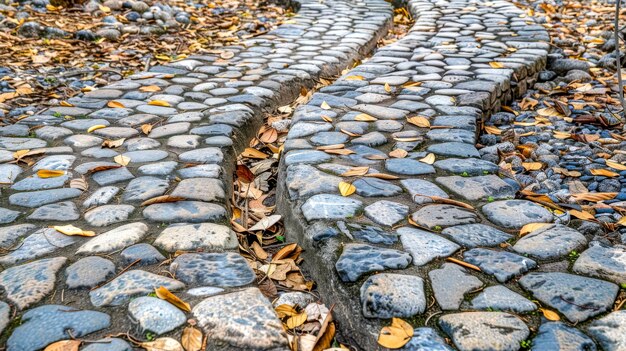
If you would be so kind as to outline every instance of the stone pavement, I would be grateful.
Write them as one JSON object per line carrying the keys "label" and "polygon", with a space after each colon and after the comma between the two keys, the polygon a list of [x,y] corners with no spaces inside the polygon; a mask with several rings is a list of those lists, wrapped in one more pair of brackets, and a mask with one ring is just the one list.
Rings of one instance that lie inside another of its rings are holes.
{"label": "stone pavement", "polygon": [[[295,110],[280,169],[285,179],[279,190],[279,212],[285,216],[286,230],[306,249],[306,261],[326,300],[335,303],[334,312],[344,336],[364,350],[377,350],[376,335],[392,316],[413,321],[416,335],[404,350],[482,350],[514,350],[531,345],[533,350],[626,350],[626,314],[622,311],[611,313],[626,272],[625,251],[619,247],[609,249],[589,242],[592,237],[567,226],[567,221],[538,204],[514,198],[520,187],[517,181],[499,175],[499,166],[482,158],[475,146],[480,127],[488,116],[532,86],[546,62],[549,38],[544,29],[507,1],[437,0],[408,2],[416,23],[404,39],[378,50],[375,55],[314,95],[309,103]],[[559,313],[562,321],[554,322],[542,317],[539,307]],[[520,228],[531,223],[540,223],[535,230],[519,239]],[[345,187],[354,194],[341,196],[339,186]],[[448,337],[450,344],[432,334]]]}
{"label": "stone pavement", "polygon": [[[88,335],[89,341],[133,330],[146,337],[173,336],[178,340],[187,318],[195,318],[207,337],[207,350],[288,350],[287,338],[269,300],[254,286],[255,274],[238,251],[237,237],[228,224],[234,161],[261,124],[265,113],[298,97],[301,87],[313,87],[319,77],[334,76],[370,51],[391,23],[392,6],[381,0],[341,0],[328,2],[303,0],[298,15],[274,31],[210,56],[199,56],[158,67],[72,99],[67,104],[19,119],[17,123],[0,127],[0,180],[3,184],[0,214],[0,240],[4,254],[1,258],[0,286],[4,292],[0,304],[0,329],[5,330],[1,339],[9,351],[38,351],[54,341]],[[165,301],[147,295],[162,285],[192,305],[192,312],[185,313]],[[82,350],[131,350],[131,346],[121,338],[82,346]],[[63,235],[50,226],[70,224],[96,233],[93,238]],[[165,194],[181,198],[185,201],[142,204]],[[21,116],[21,108],[9,112],[9,117]],[[117,145],[106,147],[103,143],[115,140]],[[45,178],[51,170],[61,176]],[[168,260],[176,252],[187,252]]]}

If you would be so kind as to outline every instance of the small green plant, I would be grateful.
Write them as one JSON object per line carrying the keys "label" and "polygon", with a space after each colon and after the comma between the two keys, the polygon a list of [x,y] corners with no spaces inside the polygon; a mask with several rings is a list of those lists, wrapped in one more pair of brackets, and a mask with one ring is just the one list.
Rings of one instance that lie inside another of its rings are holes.
{"label": "small green plant", "polygon": [[485,175],[489,174],[489,171],[485,170],[484,170],[481,172]]}
{"label": "small green plant", "polygon": [[153,341],[156,335],[154,333],[150,332],[146,332],[146,335],[145,336],[147,341]]}
{"label": "small green plant", "polygon": [[58,112],[55,112],[54,111],[53,116],[57,118],[61,118],[63,116],[60,112],[56,111]]}
{"label": "small green plant", "polygon": [[460,175],[464,177],[469,177],[469,176],[468,172],[464,172]]}
{"label": "small green plant", "polygon": [[284,242],[285,238],[285,237],[281,235],[278,235],[277,237],[276,235],[276,239],[281,242]]}
{"label": "small green plant", "polygon": [[488,202],[492,202],[495,201],[495,200],[493,196],[489,196],[487,200]]}
{"label": "small green plant", "polygon": [[433,228],[435,231],[441,231],[442,229],[442,227],[438,225]]}
{"label": "small green plant", "polygon": [[520,342],[520,347],[524,349],[530,349],[530,348],[532,345],[532,341],[530,340],[523,340],[521,341]]}
{"label": "small green plant", "polygon": [[569,260],[573,262],[574,261],[578,258],[580,254],[577,251],[573,250],[568,255]]}
{"label": "small green plant", "polygon": [[153,293],[150,293],[146,296],[151,297],[157,297],[156,293],[152,292]]}
{"label": "small green plant", "polygon": [[623,289],[626,289],[626,283],[620,283],[620,287]]}

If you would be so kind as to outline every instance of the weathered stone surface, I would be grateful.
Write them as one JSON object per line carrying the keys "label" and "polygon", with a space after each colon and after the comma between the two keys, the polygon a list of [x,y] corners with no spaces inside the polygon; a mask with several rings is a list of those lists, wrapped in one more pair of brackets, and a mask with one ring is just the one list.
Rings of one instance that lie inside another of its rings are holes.
{"label": "weathered stone surface", "polygon": [[7,249],[14,245],[20,238],[33,231],[37,226],[30,224],[17,224],[12,226],[4,227],[0,228],[0,247]]}
{"label": "weathered stone surface", "polygon": [[382,200],[365,207],[365,215],[377,224],[388,226],[390,227],[405,219],[409,211],[409,207],[398,203],[385,200]]}
{"label": "weathered stone surface", "polygon": [[17,306],[18,309],[23,309],[38,302],[54,289],[57,272],[66,264],[68,258],[62,257],[57,257],[40,260],[9,268],[0,273],[0,284],[6,292],[7,299]]}
{"label": "weathered stone surface", "polygon": [[516,252],[529,255],[543,259],[551,259],[564,256],[575,250],[582,248],[587,244],[586,238],[579,232],[575,230],[559,224],[553,225],[546,225],[524,236],[516,242],[516,244],[512,247]]}
{"label": "weathered stone surface", "polygon": [[505,282],[517,275],[524,273],[537,266],[536,262],[529,258],[504,251],[498,251],[479,248],[475,248],[468,251],[464,252],[463,256],[466,261],[479,267],[485,273],[494,275],[499,282]]}
{"label": "weathered stone surface", "polygon": [[159,203],[150,205],[144,209],[143,214],[146,219],[155,222],[174,223],[185,222],[195,223],[217,221],[222,219],[227,215],[224,207],[216,204],[197,201],[180,201],[171,203]]}
{"label": "weathered stone surface", "polygon": [[597,243],[592,243],[589,248],[582,253],[573,265],[574,272],[612,281],[619,284],[626,282],[626,251],[623,246],[605,247]]}
{"label": "weathered stone surface", "polygon": [[426,301],[423,280],[419,277],[408,275],[382,273],[369,277],[366,281],[360,288],[361,300],[364,316],[370,318],[381,318],[385,319],[394,317],[407,318],[423,313],[426,307]]}
{"label": "weathered stone surface", "polygon": [[549,223],[553,221],[553,215],[546,209],[532,202],[524,200],[507,200],[503,201],[497,201],[483,206],[482,210],[488,219],[495,224],[508,229],[519,229],[523,226],[530,223]]}
{"label": "weathered stone surface", "polygon": [[520,313],[529,312],[536,310],[537,306],[529,300],[522,296],[501,285],[486,288],[475,298],[471,301],[473,309],[487,310],[508,311]]}
{"label": "weathered stone surface", "polygon": [[575,323],[584,321],[591,317],[602,313],[610,309],[617,295],[619,287],[612,283],[596,279],[564,273],[556,272],[552,273],[530,273],[526,275],[519,280],[519,284],[525,289],[533,293],[534,297],[545,304],[556,309],[564,315],[569,320]]}
{"label": "weathered stone surface", "polygon": [[421,208],[411,215],[413,220],[420,225],[432,229],[434,229],[458,225],[475,223],[478,219],[476,214],[467,210],[461,208],[457,206],[442,204],[435,204],[431,205],[428,205]]}
{"label": "weathered stone surface", "polygon": [[[230,349],[267,350],[278,350],[283,351],[289,349],[286,334],[270,303],[257,288],[249,288],[245,290],[209,297],[194,307],[192,312],[207,337],[207,349],[225,346]],[[232,316],[239,316],[233,319]]]}
{"label": "weathered stone surface", "polygon": [[2,301],[0,301],[0,333],[2,333],[11,320],[10,315],[11,310],[10,306],[6,303]]}
{"label": "weathered stone surface", "polygon": [[77,239],[62,234],[51,228],[43,228],[28,236],[17,248],[0,258],[0,263],[6,265],[11,265],[41,257],[73,244]]}
{"label": "weathered stone surface", "polygon": [[463,300],[466,293],[482,286],[483,284],[479,279],[469,274],[463,267],[450,263],[445,263],[442,268],[430,271],[428,275],[431,281],[431,285],[437,302],[442,310],[455,310],[459,309],[460,305]]}
{"label": "weathered stone surface", "polygon": [[24,192],[13,194],[9,197],[10,204],[20,206],[32,208],[39,207],[48,204],[55,203],[60,201],[77,197],[82,194],[82,190],[71,188],[64,188],[60,189],[45,190],[30,192]]}
{"label": "weathered stone surface", "polygon": [[310,221],[318,219],[342,219],[354,216],[359,209],[361,208],[362,204],[360,201],[338,195],[322,194],[311,196],[301,208],[301,209],[307,221]]}
{"label": "weathered stone surface", "polygon": [[411,253],[413,265],[420,266],[424,265],[437,258],[447,257],[451,255],[461,247],[458,245],[438,235],[419,229],[407,227],[403,227],[396,230],[396,232],[400,235],[400,239],[405,250]]}
{"label": "weathered stone surface", "polygon": [[[572,328],[561,322],[546,322],[541,325],[536,336],[532,341],[532,346],[533,350],[542,351],[558,350],[567,351],[579,351],[596,350],[596,345],[592,339],[575,328]],[[606,348],[604,349],[608,350],[611,348]]]}
{"label": "weathered stone surface", "polygon": [[626,348],[626,310],[620,310],[611,313],[604,317],[592,323],[588,328],[589,334],[595,338],[603,349],[607,351],[618,351]]}
{"label": "weathered stone surface", "polygon": [[120,253],[120,257],[122,261],[122,264],[127,265],[131,264],[135,261],[138,266],[155,264],[165,260],[165,257],[155,248],[151,245],[146,243],[140,243],[128,247]]}
{"label": "weathered stone surface", "polygon": [[428,196],[435,196],[445,198],[449,197],[447,193],[436,185],[428,181],[420,179],[404,179],[400,181],[400,182],[404,188],[408,190],[410,194],[413,201],[419,204],[428,203],[432,202],[432,199]]}
{"label": "weathered stone surface", "polygon": [[94,343],[92,343],[84,347],[81,351],[133,351],[131,345],[122,339],[116,338],[104,338],[106,339],[101,339]]}
{"label": "weathered stone surface", "polygon": [[169,252],[200,250],[219,250],[234,249],[238,247],[238,242],[234,232],[229,227],[222,225],[210,223],[200,223],[196,224],[173,224],[167,227],[155,240],[153,244]]}
{"label": "weathered stone surface", "polygon": [[450,314],[439,317],[439,325],[452,339],[456,347],[461,351],[480,350],[506,351],[513,350],[518,350],[520,347],[520,342],[526,339],[530,333],[528,327],[518,318],[510,314],[499,312],[466,312],[464,313]]}
{"label": "weathered stone surface", "polygon": [[185,323],[186,317],[184,313],[176,307],[168,302],[154,297],[144,297],[133,299],[129,304],[128,309],[130,317],[139,324],[143,332],[151,331],[159,335],[175,329]]}
{"label": "weathered stone surface", "polygon": [[136,243],[142,239],[147,235],[148,226],[143,223],[138,222],[124,225],[98,235],[79,247],[76,253],[79,254],[83,254],[106,253],[118,250]]}
{"label": "weathered stone surface", "polygon": [[335,267],[342,281],[347,282],[353,282],[357,280],[364,274],[375,271],[379,271],[389,269],[399,269],[406,268],[411,261],[411,256],[407,253],[392,249],[381,248],[373,246],[361,244],[347,244],[336,263]]}
{"label": "weathered stone surface", "polygon": [[452,351],[453,349],[447,345],[445,341],[434,329],[426,327],[415,328],[413,336],[409,342],[398,350],[405,351]]}
{"label": "weathered stone surface", "polygon": [[474,224],[469,224],[450,227],[443,229],[441,233],[444,236],[466,247],[471,248],[482,246],[495,246],[514,237],[493,227],[478,223]]}
{"label": "weathered stone surface", "polygon": [[58,305],[45,305],[31,309],[22,315],[22,324],[15,329],[7,341],[8,350],[13,351],[35,351],[40,350],[50,344],[59,340],[82,337],[96,331],[104,329],[110,326],[110,316],[101,312],[86,310],[78,310],[68,306]]}
{"label": "weathered stone surface", "polygon": [[130,205],[104,205],[92,209],[84,214],[85,220],[91,225],[97,227],[102,227],[121,222],[126,221],[135,208]]}
{"label": "weathered stone surface", "polygon": [[473,201],[489,199],[501,199],[514,198],[516,191],[512,186],[504,181],[496,175],[485,175],[487,176],[467,177],[456,176],[444,177],[437,177],[436,181],[459,196],[467,200]]}
{"label": "weathered stone surface", "polygon": [[178,256],[170,266],[170,270],[178,279],[187,284],[196,285],[228,287],[234,287],[247,285],[254,281],[255,275],[243,257],[236,253],[191,253]]}
{"label": "weathered stone surface", "polygon": [[105,281],[114,275],[115,271],[115,264],[109,260],[98,256],[89,256],[79,260],[68,267],[65,272],[67,285],[69,289],[84,288],[92,288]]}
{"label": "weathered stone surface", "polygon": [[188,179],[185,179],[178,183],[171,195],[176,197],[180,197],[191,200],[197,200],[209,202],[222,200],[226,197],[224,190],[222,181],[210,178],[192,178]]}
{"label": "weathered stone surface", "polygon": [[32,220],[53,221],[73,221],[79,219],[80,215],[76,206],[73,202],[65,201],[67,202],[61,202],[49,204],[41,206],[34,210],[28,218]]}
{"label": "weathered stone surface", "polygon": [[183,283],[173,279],[140,270],[129,270],[106,284],[89,292],[91,302],[95,307],[106,306],[118,306],[126,302],[135,296],[153,292],[155,288],[162,286],[171,291],[179,290],[185,287]]}

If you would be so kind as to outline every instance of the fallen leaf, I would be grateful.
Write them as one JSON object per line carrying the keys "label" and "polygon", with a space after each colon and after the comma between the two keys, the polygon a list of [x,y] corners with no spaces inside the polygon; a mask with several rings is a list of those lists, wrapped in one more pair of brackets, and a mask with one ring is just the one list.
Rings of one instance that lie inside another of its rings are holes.
{"label": "fallen leaf", "polygon": [[263,218],[250,228],[249,227],[249,231],[264,231],[268,229],[277,223],[282,217],[281,215],[270,215],[272,216],[265,217]]}
{"label": "fallen leaf", "polygon": [[287,245],[280,249],[277,253],[272,256],[272,262],[275,262],[282,259],[286,258],[290,256],[295,252],[299,254],[301,250],[296,243],[292,243],[292,244]]}
{"label": "fallen leaf", "polygon": [[151,131],[153,127],[152,124],[142,124],[140,128],[141,128],[142,132],[146,135],[148,135]]}
{"label": "fallen leaf", "polygon": [[143,201],[140,206],[146,206],[159,203],[168,203],[182,201],[186,200],[186,198],[182,197],[167,195],[162,195]]}
{"label": "fallen leaf", "polygon": [[590,192],[588,193],[572,194],[572,196],[575,200],[580,201],[598,202],[601,201],[613,199],[619,193],[613,192]]}
{"label": "fallen leaf", "polygon": [[559,315],[555,312],[547,309],[541,308],[538,309],[543,313],[543,314],[545,318],[551,321],[559,321],[560,319]]}
{"label": "fallen leaf", "polygon": [[277,110],[282,113],[289,114],[291,114],[293,112],[293,108],[289,105],[285,105],[283,106],[279,106]]}
{"label": "fallen leaf", "polygon": [[359,75],[351,75],[353,76],[348,76],[343,79],[348,80],[358,80],[360,81],[364,79],[364,77]]}
{"label": "fallen leaf", "polygon": [[403,158],[407,156],[408,154],[408,152],[406,150],[402,149],[395,149],[389,153],[389,156],[396,158]]}
{"label": "fallen leaf", "polygon": [[527,170],[528,171],[534,171],[541,170],[543,166],[544,165],[540,162],[523,162],[522,164],[523,168]]}
{"label": "fallen leaf", "polygon": [[418,127],[424,128],[428,128],[430,127],[430,123],[428,119],[426,117],[420,116],[417,116],[413,117],[407,118],[407,121],[412,124]]}
{"label": "fallen leaf", "polygon": [[252,158],[255,159],[266,159],[270,156],[256,149],[248,147],[241,154],[242,157]]}
{"label": "fallen leaf", "polygon": [[91,174],[102,171],[113,169],[121,168],[123,166],[119,165],[107,165],[105,166],[97,166],[92,168],[87,171],[87,174]]}
{"label": "fallen leaf", "polygon": [[62,340],[53,343],[47,346],[44,350],[45,351],[78,351],[79,347],[80,346],[82,342],[79,340]]}
{"label": "fallen leaf", "polygon": [[619,175],[618,173],[605,169],[591,169],[589,170],[592,175],[599,176],[614,177],[618,177]]}
{"label": "fallen leaf", "polygon": [[112,140],[104,140],[102,144],[102,147],[113,148],[115,148],[123,145],[125,138],[120,138],[122,139]]}
{"label": "fallen leaf", "polygon": [[343,197],[348,196],[352,194],[356,191],[356,187],[352,184],[347,182],[340,182],[338,186],[340,193]]}
{"label": "fallen leaf", "polygon": [[502,63],[498,62],[489,62],[489,66],[493,68],[499,69],[504,68],[504,65]]}
{"label": "fallen leaf", "polygon": [[155,289],[155,293],[157,297],[166,301],[174,305],[180,309],[187,312],[191,311],[190,305],[182,300],[178,297],[172,293],[165,287],[161,286],[161,287]]}
{"label": "fallen leaf", "polygon": [[234,57],[235,55],[235,53],[231,51],[224,51],[220,53],[220,57],[223,59],[229,59]]}
{"label": "fallen leaf", "polygon": [[431,165],[435,162],[436,158],[435,154],[433,153],[429,153],[428,155],[421,159],[419,159],[419,161],[427,164],[431,164]]}
{"label": "fallen leaf", "polygon": [[66,225],[62,226],[55,226],[52,228],[63,234],[70,236],[78,236],[91,237],[95,236],[95,232],[91,231],[86,231],[72,225]]}
{"label": "fallen leaf", "polygon": [[394,180],[401,179],[397,176],[388,174],[380,173],[369,173],[364,175],[365,177],[369,177],[381,179],[390,180]]}
{"label": "fallen leaf", "polygon": [[344,177],[356,176],[360,176],[364,175],[368,173],[370,168],[366,166],[362,166],[364,167],[352,167],[347,171],[340,175]]}
{"label": "fallen leaf", "polygon": [[161,91],[161,88],[158,86],[154,85],[151,85],[147,86],[143,86],[138,89],[142,92],[156,92]]}
{"label": "fallen leaf", "polygon": [[325,101],[323,101],[320,106],[320,108],[326,110],[330,110],[331,108],[331,106]]}
{"label": "fallen leaf", "polygon": [[266,260],[269,256],[269,254],[259,245],[257,241],[254,241],[250,246],[250,247],[254,252],[254,253],[258,259],[262,260]]}
{"label": "fallen leaf", "polygon": [[255,177],[255,176],[246,165],[240,164],[236,166],[236,174],[239,182],[246,183],[250,183],[254,181]]}
{"label": "fallen leaf", "polygon": [[106,127],[106,125],[95,125],[90,127],[89,127],[87,131],[87,133],[90,133],[96,130],[101,129]]}
{"label": "fallen leaf", "polygon": [[131,160],[129,157],[122,155],[118,155],[113,158],[115,162],[123,166],[125,166],[129,164]]}
{"label": "fallen leaf", "polygon": [[125,105],[118,101],[112,100],[107,103],[107,106],[111,108],[125,108]]}
{"label": "fallen leaf", "polygon": [[287,317],[293,316],[298,314],[298,313],[292,305],[286,304],[282,304],[275,307],[275,311],[279,318],[281,319]]}
{"label": "fallen leaf", "polygon": [[264,143],[274,143],[278,138],[278,133],[276,129],[272,128],[269,128],[263,132],[259,137],[259,140]]}
{"label": "fallen leaf", "polygon": [[300,326],[306,322],[307,318],[307,316],[306,312],[302,312],[302,313],[289,317],[286,322],[286,326],[290,329],[294,329]]}
{"label": "fallen leaf", "polygon": [[325,150],[323,151],[329,154],[348,155],[356,153],[354,151],[347,149],[333,149],[329,150]]}
{"label": "fallen leaf", "polygon": [[581,211],[575,210],[571,209],[573,210],[569,210],[570,215],[579,219],[586,220],[595,220],[595,216],[590,213],[585,211]]}
{"label": "fallen leaf", "polygon": [[385,91],[390,93],[392,90],[389,84],[387,83],[384,84],[384,89]]}
{"label": "fallen leaf", "polygon": [[502,134],[502,130],[494,126],[484,126],[484,130],[489,134],[498,135]]}
{"label": "fallen leaf", "polygon": [[161,100],[152,100],[148,102],[148,105],[158,106],[165,107],[169,107],[171,106],[167,101]]}
{"label": "fallen leaf", "polygon": [[396,349],[400,348],[410,341],[413,336],[414,331],[412,326],[404,320],[393,317],[391,326],[386,326],[382,328],[378,337],[378,344],[384,347],[391,349]]}
{"label": "fallen leaf", "polygon": [[534,231],[539,229],[545,226],[550,225],[549,223],[531,223],[524,225],[520,230],[519,236],[523,236]]}
{"label": "fallen leaf", "polygon": [[74,105],[66,101],[61,101],[60,104],[60,106],[69,107],[74,107]]}
{"label": "fallen leaf", "polygon": [[61,170],[53,170],[41,169],[37,171],[37,175],[41,178],[51,178],[58,177],[64,175],[65,175],[65,171]]}
{"label": "fallen leaf", "polygon": [[202,341],[203,337],[202,333],[199,329],[192,327],[185,327],[182,333],[181,340],[182,345],[186,351],[197,351],[201,350],[202,346]]}
{"label": "fallen leaf", "polygon": [[606,165],[614,169],[622,171],[626,170],[626,165],[624,165],[615,161],[610,160],[606,160]]}
{"label": "fallen leaf", "polygon": [[82,191],[84,191],[88,190],[89,186],[86,180],[82,178],[73,178],[69,183],[70,188],[73,188],[78,189]]}
{"label": "fallen leaf", "polygon": [[354,119],[355,121],[370,122],[377,121],[378,119],[370,115],[365,113],[363,113],[356,115]]}
{"label": "fallen leaf", "polygon": [[472,264],[468,263],[464,261],[459,260],[452,257],[447,257],[446,260],[465,267],[480,272],[481,270],[479,267]]}
{"label": "fallen leaf", "polygon": [[162,337],[164,338],[159,338],[153,341],[148,342],[144,342],[139,345],[140,346],[148,351],[185,351],[179,342],[174,339],[167,337]]}

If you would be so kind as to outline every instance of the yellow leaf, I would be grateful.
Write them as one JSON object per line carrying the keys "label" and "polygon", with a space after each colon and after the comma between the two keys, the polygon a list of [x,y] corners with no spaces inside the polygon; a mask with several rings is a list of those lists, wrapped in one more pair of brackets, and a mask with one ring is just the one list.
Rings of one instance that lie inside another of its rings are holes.
{"label": "yellow leaf", "polygon": [[622,226],[626,226],[626,216],[622,216],[616,223],[616,225]]}
{"label": "yellow leaf", "polygon": [[403,158],[407,156],[408,154],[408,152],[406,150],[402,149],[395,149],[389,153],[389,156],[396,158]]}
{"label": "yellow leaf", "polygon": [[593,175],[599,176],[614,177],[620,176],[619,175],[619,174],[606,169],[590,169],[590,173]]}
{"label": "yellow leaf", "polygon": [[53,178],[61,176],[65,174],[65,171],[61,170],[52,170],[42,169],[37,171],[37,175],[41,178]]}
{"label": "yellow leaf", "polygon": [[553,134],[555,138],[560,139],[566,139],[571,138],[572,134],[567,132],[558,131],[554,131]]}
{"label": "yellow leaf", "polygon": [[427,164],[431,164],[431,165],[435,162],[436,158],[434,153],[429,153],[428,155],[421,159],[419,159],[419,161]]}
{"label": "yellow leaf", "polygon": [[108,13],[112,11],[111,10],[109,7],[102,5],[98,5],[99,9],[104,13]]}
{"label": "yellow leaf", "polygon": [[235,53],[231,51],[224,51],[220,53],[220,57],[223,59],[229,59],[234,57],[235,55]]}
{"label": "yellow leaf", "polygon": [[325,115],[322,115],[321,117],[325,122],[332,123],[333,121],[334,120],[330,117]]}
{"label": "yellow leaf", "polygon": [[171,106],[167,101],[159,100],[152,100],[148,102],[148,105],[160,106],[165,107],[169,107]]}
{"label": "yellow leaf", "polygon": [[291,317],[287,319],[286,324],[289,329],[294,329],[305,323],[308,316],[307,316],[306,312],[302,312],[302,313],[292,316]]}
{"label": "yellow leaf", "polygon": [[564,116],[553,107],[547,107],[549,108],[545,108],[539,109],[536,111],[540,116],[549,117],[560,117]]}
{"label": "yellow leaf", "polygon": [[320,106],[320,108],[326,110],[330,110],[331,108],[329,104],[325,101],[324,100]]}
{"label": "yellow leaf", "polygon": [[288,304],[282,304],[275,307],[275,311],[279,318],[281,319],[285,317],[297,315],[298,313],[293,306],[292,306]]}
{"label": "yellow leaf", "polygon": [[543,313],[543,314],[545,318],[551,321],[559,321],[560,319],[559,315],[555,312],[547,309],[541,308],[538,309]]}
{"label": "yellow leaf", "polygon": [[131,160],[129,157],[121,155],[118,155],[114,157],[114,161],[119,164],[123,166],[125,166],[129,164]]}
{"label": "yellow leaf", "polygon": [[360,80],[360,81],[364,79],[364,77],[359,75],[351,75],[353,76],[348,76],[343,79],[348,80]]}
{"label": "yellow leaf", "polygon": [[289,114],[293,112],[293,108],[289,105],[286,105],[278,107],[278,110],[279,112]]}
{"label": "yellow leaf", "polygon": [[90,127],[89,127],[87,131],[87,133],[90,133],[96,130],[101,129],[106,127],[106,125],[95,125]]}
{"label": "yellow leaf", "polygon": [[74,107],[74,105],[66,101],[61,101],[60,104],[60,106],[69,107]]}
{"label": "yellow leaf", "polygon": [[13,153],[13,156],[14,158],[19,160],[20,159],[24,156],[28,154],[31,151],[28,149],[22,149],[24,150],[19,150]]}
{"label": "yellow leaf", "polygon": [[265,159],[269,157],[270,156],[260,151],[253,148],[247,147],[241,154],[241,156],[249,158],[258,159]]}
{"label": "yellow leaf", "polygon": [[154,85],[151,85],[147,86],[143,86],[138,89],[142,92],[156,92],[161,91],[161,88],[158,86]]}
{"label": "yellow leaf", "polygon": [[389,84],[387,83],[385,83],[384,86],[384,90],[387,92],[391,92],[392,89],[391,88]]}
{"label": "yellow leaf", "polygon": [[187,312],[191,311],[190,305],[182,300],[178,297],[172,293],[166,288],[162,286],[158,288],[155,288],[155,292],[158,297],[174,305],[180,309]]}
{"label": "yellow leaf", "polygon": [[367,174],[369,170],[369,167],[365,166],[363,167],[354,167],[340,175],[346,177],[353,176],[361,176]]}
{"label": "yellow leaf", "polygon": [[594,193],[590,192],[588,193],[584,193],[572,194],[572,197],[578,201],[583,201],[596,202],[613,199],[619,193],[613,192],[598,192]]}
{"label": "yellow leaf", "polygon": [[201,331],[199,329],[192,327],[186,327],[183,331],[181,338],[181,342],[186,351],[197,351],[201,350],[202,346],[202,340],[203,336]]}
{"label": "yellow leaf", "polygon": [[606,160],[606,165],[614,169],[619,170],[621,171],[626,170],[626,165],[624,165],[615,161],[610,160]]}
{"label": "yellow leaf", "polygon": [[418,127],[424,128],[428,128],[430,127],[430,123],[428,119],[426,117],[420,116],[417,116],[413,117],[407,118],[407,121],[412,124]]}
{"label": "yellow leaf", "polygon": [[404,88],[418,87],[423,83],[421,82],[408,82],[406,83],[405,83],[401,86]]}
{"label": "yellow leaf", "polygon": [[595,217],[590,213],[585,211],[571,210],[569,212],[571,216],[575,217],[579,219],[586,220],[595,220]]}
{"label": "yellow leaf", "polygon": [[167,337],[162,337],[164,338],[159,338],[153,341],[148,342],[144,342],[139,345],[140,346],[148,351],[185,351],[178,341],[174,339]]}
{"label": "yellow leaf", "polygon": [[522,165],[527,171],[534,171],[541,170],[543,166],[544,165],[540,162],[523,162]]}
{"label": "yellow leaf", "polygon": [[550,224],[548,223],[531,223],[524,225],[520,230],[520,231],[519,235],[522,236],[532,232]]}
{"label": "yellow leaf", "polygon": [[95,232],[91,231],[85,231],[79,228],[72,225],[66,225],[64,226],[55,226],[52,228],[63,234],[70,236],[78,236],[91,237],[95,236]]}
{"label": "yellow leaf", "polygon": [[82,342],[79,340],[62,340],[53,343],[47,346],[44,350],[45,351],[78,351],[79,347]]}
{"label": "yellow leaf", "polygon": [[356,187],[352,184],[347,182],[340,182],[338,186],[340,193],[343,196],[348,196],[352,194],[356,191]]}
{"label": "yellow leaf", "polygon": [[114,100],[107,102],[107,106],[111,108],[125,108],[125,105],[124,105],[120,102]]}
{"label": "yellow leaf", "polygon": [[484,126],[484,130],[489,134],[498,135],[502,134],[502,130],[494,126]]}
{"label": "yellow leaf", "polygon": [[374,117],[368,114],[362,113],[356,116],[355,116],[354,120],[357,121],[370,122],[377,121],[377,118]]}
{"label": "yellow leaf", "polygon": [[500,69],[500,68],[504,68],[504,65],[500,62],[489,62],[490,67]]}
{"label": "yellow leaf", "polygon": [[151,124],[143,124],[142,126],[141,124],[141,129],[144,134],[147,135],[150,133],[153,127]]}
{"label": "yellow leaf", "polygon": [[398,318],[392,318],[392,324],[388,326],[382,328],[378,337],[378,344],[384,347],[391,349],[396,349],[400,348],[410,341],[413,335],[413,328],[410,324],[403,320]]}

